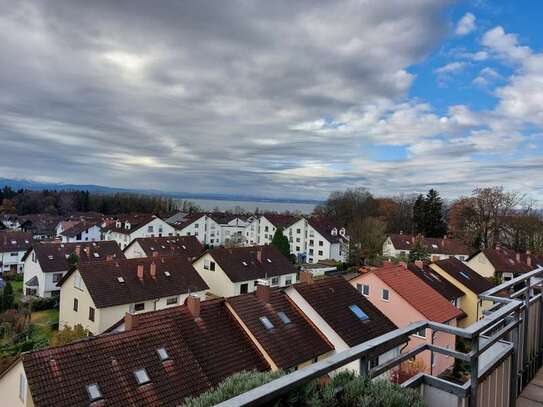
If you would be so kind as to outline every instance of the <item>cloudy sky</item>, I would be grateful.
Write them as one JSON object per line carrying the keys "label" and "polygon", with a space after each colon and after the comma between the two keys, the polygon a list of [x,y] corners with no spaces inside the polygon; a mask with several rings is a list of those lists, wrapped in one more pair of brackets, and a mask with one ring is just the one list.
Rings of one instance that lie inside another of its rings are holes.
{"label": "cloudy sky", "polygon": [[467,193],[476,185],[503,185],[509,189],[527,191],[535,198],[543,199],[543,64],[542,5],[532,0],[476,0],[465,2],[421,0],[284,1],[228,0],[25,1],[0,0],[0,177],[174,191],[211,192],[297,198],[325,198],[331,190],[363,186],[380,195],[422,191],[434,186],[448,198]]}

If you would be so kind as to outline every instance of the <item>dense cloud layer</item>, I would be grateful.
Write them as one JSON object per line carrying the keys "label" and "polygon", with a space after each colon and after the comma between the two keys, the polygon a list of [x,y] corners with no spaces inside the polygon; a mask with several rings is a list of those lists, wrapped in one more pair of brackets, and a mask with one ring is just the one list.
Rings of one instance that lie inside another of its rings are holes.
{"label": "dense cloud layer", "polygon": [[[514,112],[509,103],[525,86],[523,77],[516,77],[499,92],[504,99],[495,112],[474,113],[466,106],[452,106],[447,116],[439,118],[428,104],[406,98],[414,77],[406,69],[426,57],[448,32],[441,15],[448,2],[427,0],[361,1],[160,1],[0,1],[1,58],[0,71],[0,138],[2,147],[1,176],[194,192],[220,192],[299,197],[324,197],[331,190],[364,185],[378,193],[413,192],[434,185],[451,194],[469,191],[474,183],[526,184],[525,171],[541,171],[541,163],[518,158],[505,165],[481,157],[502,145],[509,151],[519,145],[524,117],[540,107],[527,106]],[[485,35],[484,49],[506,59],[532,58],[533,70],[541,71],[538,59],[500,31]],[[405,156],[392,161],[378,160],[373,153],[375,146],[404,148]],[[529,122],[543,123],[537,113]]]}

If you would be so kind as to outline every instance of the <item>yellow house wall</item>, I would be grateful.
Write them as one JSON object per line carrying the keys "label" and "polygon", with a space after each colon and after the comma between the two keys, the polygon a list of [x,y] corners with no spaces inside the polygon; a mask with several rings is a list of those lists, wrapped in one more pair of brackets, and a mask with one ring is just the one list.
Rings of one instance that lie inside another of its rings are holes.
{"label": "yellow house wall", "polygon": [[459,321],[459,326],[464,328],[478,321],[483,314],[484,310],[490,307],[492,303],[488,301],[483,301],[479,304],[479,296],[463,284],[451,276],[438,266],[433,263],[429,266],[441,276],[447,280],[465,293],[464,297],[462,297],[461,306],[462,311],[466,312],[467,317]]}

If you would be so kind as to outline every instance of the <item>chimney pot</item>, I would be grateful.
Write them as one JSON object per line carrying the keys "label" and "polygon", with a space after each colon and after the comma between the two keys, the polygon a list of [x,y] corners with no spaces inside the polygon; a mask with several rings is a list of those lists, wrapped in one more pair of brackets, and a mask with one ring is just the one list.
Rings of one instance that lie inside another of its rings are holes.
{"label": "chimney pot", "polygon": [[187,297],[186,301],[186,305],[189,311],[194,318],[199,318],[200,316],[200,310],[201,306],[200,299],[196,294],[191,294]]}
{"label": "chimney pot", "polygon": [[76,245],[75,250],[76,257],[77,255],[79,258],[80,254],[81,247],[80,245]]}
{"label": "chimney pot", "polygon": [[257,261],[260,263],[262,263],[262,250],[263,249],[259,248],[256,253]]}
{"label": "chimney pot", "polygon": [[144,268],[143,264],[139,264],[137,267],[137,275],[139,279],[139,280],[143,281],[144,273]]}
{"label": "chimney pot", "polygon": [[417,267],[422,270],[424,266],[423,261],[421,260],[415,260],[415,262],[414,262]]}
{"label": "chimney pot", "polygon": [[139,317],[137,314],[127,313],[126,312],[124,321],[125,327],[125,331],[127,331],[138,328],[139,324]]}
{"label": "chimney pot", "polygon": [[309,284],[313,283],[313,276],[311,272],[307,271],[301,271],[299,275],[300,281],[300,282]]}
{"label": "chimney pot", "polygon": [[152,257],[157,257],[159,256],[159,252],[157,251],[153,251],[152,253]]}
{"label": "chimney pot", "polygon": [[106,258],[107,261],[112,261],[113,260],[113,256],[111,255],[107,255]]}
{"label": "chimney pot", "polygon": [[271,288],[267,281],[260,281],[260,279],[257,283],[256,291],[256,295],[258,299],[265,303],[269,303],[271,291]]}
{"label": "chimney pot", "polygon": [[531,255],[531,251],[530,250],[526,250],[526,254],[529,255]]}
{"label": "chimney pot", "polygon": [[415,239],[416,240],[414,235],[413,237],[412,235],[412,243],[415,243]]}
{"label": "chimney pot", "polygon": [[399,264],[402,268],[406,269],[407,267],[407,266],[406,262],[400,261]]}
{"label": "chimney pot", "polygon": [[530,267],[532,267],[532,260],[530,255],[528,255],[526,261],[527,265]]}
{"label": "chimney pot", "polygon": [[516,261],[519,262],[520,262],[520,253],[517,252],[516,255]]}
{"label": "chimney pot", "polygon": [[156,279],[156,265],[153,261],[150,266],[150,274],[153,279]]}

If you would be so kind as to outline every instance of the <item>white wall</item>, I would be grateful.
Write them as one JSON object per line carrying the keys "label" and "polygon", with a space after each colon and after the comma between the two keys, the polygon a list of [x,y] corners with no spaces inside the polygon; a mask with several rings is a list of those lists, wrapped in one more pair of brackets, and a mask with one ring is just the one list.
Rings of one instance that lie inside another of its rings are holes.
{"label": "white wall", "polygon": [[96,225],[91,227],[87,230],[82,232],[80,237],[78,240],[78,236],[68,237],[61,235],[62,243],[83,242],[89,242],[98,241],[102,240],[102,235],[101,228]]}
{"label": "white wall", "polygon": [[60,290],[53,281],[54,274],[64,275],[68,271],[64,271],[57,273],[44,273],[35,255],[33,249],[26,259],[23,266],[23,291],[26,295],[27,289],[26,282],[36,276],[38,279],[39,286],[36,295],[40,297],[50,297],[54,292],[58,292]]}
{"label": "white wall", "polygon": [[17,265],[17,272],[22,272],[23,270],[24,263],[22,259],[27,251],[14,251],[12,252],[0,252],[0,261],[3,265],[3,269],[0,269],[0,273],[9,271],[12,265]]}
{"label": "white wall", "polygon": [[[8,407],[15,407],[22,406],[29,407],[34,405],[24,370],[23,364],[20,359],[16,364],[9,369],[0,379],[0,385],[1,405]],[[24,402],[19,396],[21,375],[23,377],[23,381],[26,385],[26,392],[24,392]]]}
{"label": "white wall", "polygon": [[150,237],[172,236],[176,234],[175,228],[158,217],[154,219],[136,230],[126,230],[126,233],[121,233],[114,231],[109,231],[106,233],[105,240],[113,240],[117,242],[122,249],[126,248],[135,238]]}

